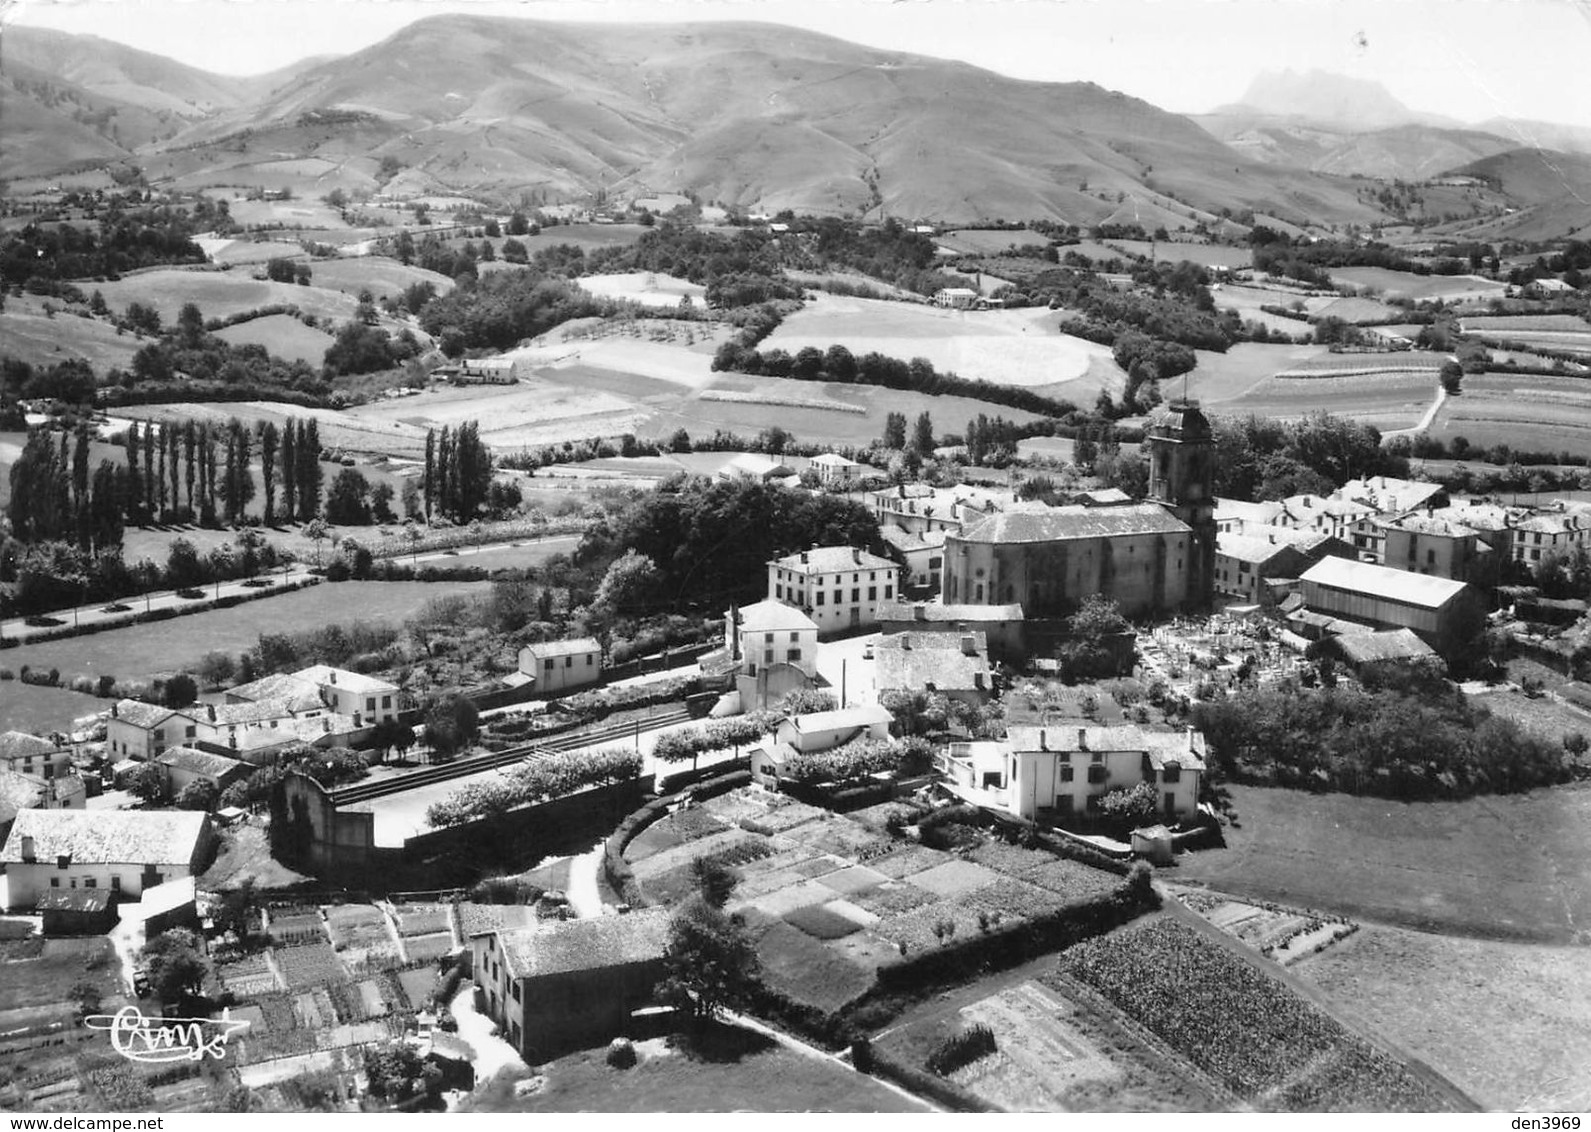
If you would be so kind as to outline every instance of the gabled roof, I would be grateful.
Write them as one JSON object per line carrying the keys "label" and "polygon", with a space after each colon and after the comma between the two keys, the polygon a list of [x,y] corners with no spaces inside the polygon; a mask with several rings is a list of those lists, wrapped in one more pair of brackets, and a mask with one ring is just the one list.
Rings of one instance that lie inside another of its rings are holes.
{"label": "gabled roof", "polygon": [[455,906],[461,934],[465,939],[498,931],[512,931],[535,924],[537,919],[534,907],[526,905],[503,905],[463,902]]}
{"label": "gabled roof", "polygon": [[1218,532],[1216,554],[1260,566],[1280,557],[1300,553],[1290,541],[1225,532]]}
{"label": "gabled roof", "polygon": [[1401,512],[1424,506],[1429,500],[1446,493],[1446,488],[1440,484],[1380,476],[1351,480],[1339,489],[1338,495],[1346,499],[1358,500],[1376,507],[1381,512]]}
{"label": "gabled roof", "polygon": [[1395,529],[1409,533],[1452,538],[1465,538],[1478,534],[1475,529],[1449,519],[1416,513],[1395,518],[1378,520],[1378,525],[1386,529]]}
{"label": "gabled roof", "polygon": [[37,861],[53,863],[58,857],[67,856],[76,864],[118,863],[188,865],[194,856],[208,820],[206,814],[189,811],[21,810],[0,854],[0,863],[21,863],[21,845],[23,836],[32,836]]}
{"label": "gabled roof", "polygon": [[660,960],[668,943],[671,917],[666,909],[651,908],[620,915],[550,922],[531,928],[499,932],[498,941],[511,977],[522,978],[579,972]]}
{"label": "gabled roof", "polygon": [[739,611],[739,630],[746,632],[773,631],[817,631],[817,624],[796,607],[771,599],[766,599],[743,607]]}
{"label": "gabled roof", "polygon": [[910,532],[894,527],[885,527],[880,530],[880,536],[887,543],[905,553],[910,553],[943,548],[947,533],[944,529],[924,532]]}
{"label": "gabled roof", "polygon": [[1157,771],[1172,763],[1187,769],[1204,769],[1207,746],[1203,733],[1198,731],[1172,732],[1153,731],[1130,725],[1106,727],[1046,726],[1017,725],[1008,728],[1007,743],[1014,752],[1122,752],[1146,755]]}
{"label": "gabled roof", "polygon": [[856,461],[831,452],[827,452],[812,458],[810,463],[816,465],[822,465],[840,467],[859,467],[863,465]]}
{"label": "gabled roof", "polygon": [[936,602],[886,602],[880,604],[878,611],[880,620],[894,621],[914,621],[926,623],[984,623],[1022,621],[1024,617],[1022,606],[1016,603],[1000,605],[966,604],[948,604]]}
{"label": "gabled roof", "polygon": [[538,659],[545,659],[571,655],[601,652],[601,645],[595,638],[589,637],[552,641],[545,641],[526,645],[525,650]]}
{"label": "gabled roof", "polygon": [[770,565],[805,574],[825,574],[864,570],[896,569],[896,562],[863,550],[847,546],[828,546],[795,553],[773,561]]}
{"label": "gabled roof", "polygon": [[932,689],[938,691],[992,691],[985,633],[974,633],[974,648],[970,654],[962,649],[960,636],[932,631],[884,636],[876,654],[875,685],[880,689]]}
{"label": "gabled roof", "polygon": [[19,811],[40,805],[48,795],[48,785],[44,779],[14,771],[0,765],[0,825],[12,821]]}
{"label": "gabled roof", "polygon": [[141,729],[148,730],[158,726],[174,715],[180,715],[191,720],[192,716],[162,706],[131,699],[124,699],[117,702],[113,709],[112,719]]}
{"label": "gabled roof", "polygon": [[173,769],[177,769],[215,779],[220,779],[228,775],[253,770],[250,764],[225,756],[185,747],[169,748],[152,760],[158,764]]}
{"label": "gabled roof", "polygon": [[1400,628],[1395,630],[1339,636],[1335,641],[1335,646],[1349,664],[1355,665],[1385,661],[1414,660],[1438,655],[1410,629]]}
{"label": "gabled roof", "polygon": [[56,744],[46,739],[20,731],[13,730],[0,733],[0,762],[13,758],[52,753],[59,749]]}
{"label": "gabled roof", "polygon": [[97,888],[79,889],[46,889],[37,897],[35,909],[38,913],[49,912],[99,913],[107,911],[113,890]]}
{"label": "gabled roof", "polygon": [[951,538],[964,542],[997,543],[1036,543],[1118,536],[1189,533],[1190,528],[1157,502],[1113,507],[1088,507],[1077,505],[1050,507],[1040,504],[1019,505],[1002,512],[993,513],[969,525]]}
{"label": "gabled roof", "polygon": [[308,693],[320,700],[318,687],[292,673],[276,673],[259,678],[254,681],[235,686],[227,691],[227,696],[233,699],[252,702],[282,697],[299,696]]}
{"label": "gabled roof", "polygon": [[880,705],[874,704],[789,716],[788,720],[799,732],[812,733],[870,726],[893,721],[893,715]]}
{"label": "gabled roof", "polygon": [[299,678],[320,687],[332,686],[358,694],[381,693],[395,693],[397,686],[378,678],[322,664],[308,667],[296,673]]}
{"label": "gabled roof", "polygon": [[741,453],[729,460],[720,468],[720,472],[735,474],[745,474],[763,477],[782,477],[795,475],[794,470],[784,462],[756,453]]}
{"label": "gabled roof", "polygon": [[1423,575],[1337,557],[1326,557],[1302,574],[1300,579],[1307,584],[1314,584],[1432,609],[1441,607],[1468,588],[1465,583],[1431,575]]}

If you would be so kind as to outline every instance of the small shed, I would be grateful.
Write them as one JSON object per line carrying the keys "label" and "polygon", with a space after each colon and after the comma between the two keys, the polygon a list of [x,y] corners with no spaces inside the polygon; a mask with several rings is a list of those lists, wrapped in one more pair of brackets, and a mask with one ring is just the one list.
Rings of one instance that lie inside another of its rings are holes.
{"label": "small shed", "polygon": [[103,888],[51,889],[40,895],[35,908],[42,918],[42,933],[46,936],[89,935],[103,934],[114,928],[116,916],[111,903],[112,890]]}
{"label": "small shed", "polygon": [[1163,823],[1155,825],[1134,829],[1131,834],[1131,844],[1134,855],[1145,857],[1157,864],[1167,864],[1172,861],[1174,854],[1173,834]]}

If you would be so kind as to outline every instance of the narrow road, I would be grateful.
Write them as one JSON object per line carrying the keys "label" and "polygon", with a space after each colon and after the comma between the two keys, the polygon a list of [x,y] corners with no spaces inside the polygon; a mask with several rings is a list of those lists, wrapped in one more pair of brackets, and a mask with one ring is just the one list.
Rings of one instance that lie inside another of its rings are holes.
{"label": "narrow road", "polygon": [[600,897],[598,882],[598,871],[602,866],[606,840],[599,840],[593,848],[571,859],[566,895],[577,916],[581,918],[601,917],[606,911]]}
{"label": "narrow road", "polygon": [[1383,438],[1401,435],[1408,435],[1413,436],[1428,430],[1437,414],[1445,403],[1448,397],[1446,389],[1439,384],[1435,399],[1418,422],[1408,429],[1389,430],[1383,433]]}

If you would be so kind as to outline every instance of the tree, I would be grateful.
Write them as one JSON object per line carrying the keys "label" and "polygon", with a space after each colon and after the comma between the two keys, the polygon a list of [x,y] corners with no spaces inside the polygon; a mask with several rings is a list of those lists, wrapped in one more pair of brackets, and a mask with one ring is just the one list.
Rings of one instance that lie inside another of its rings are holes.
{"label": "tree", "polygon": [[377,1097],[388,1102],[403,1102],[423,1095],[434,1101],[442,1092],[443,1076],[439,1068],[421,1058],[417,1050],[401,1040],[364,1047],[364,1066],[370,1092]]}
{"label": "tree", "polygon": [[164,705],[170,708],[182,708],[193,704],[197,698],[198,690],[197,683],[193,677],[186,673],[178,673],[165,680],[163,697]]}
{"label": "tree", "polygon": [[317,568],[321,563],[321,543],[330,536],[330,530],[327,523],[323,520],[316,518],[306,523],[301,531],[302,535],[315,543],[317,559]]}
{"label": "tree", "polygon": [[338,525],[368,525],[372,516],[368,501],[369,485],[362,473],[352,468],[343,468],[334,479],[326,501],[326,518],[330,523]]}
{"label": "tree", "polygon": [[391,483],[381,481],[371,491],[372,518],[378,523],[391,523],[397,521],[397,516],[393,510],[392,503],[395,493]]}
{"label": "tree", "polygon": [[161,769],[153,763],[143,762],[127,773],[123,781],[125,789],[147,804],[155,804],[163,800],[165,795],[165,780]]}
{"label": "tree", "polygon": [[158,935],[144,946],[141,955],[151,988],[163,1003],[176,1003],[189,994],[197,993],[202,985],[208,969],[198,938],[192,931],[182,928],[174,928]]}
{"label": "tree", "polygon": [[465,697],[456,693],[449,693],[432,701],[426,710],[424,738],[427,744],[441,757],[450,758],[474,739],[478,733],[478,713],[473,703]]}
{"label": "tree", "polygon": [[903,450],[906,446],[906,439],[908,423],[905,413],[891,411],[887,415],[882,440],[883,447],[893,450]]}
{"label": "tree", "polygon": [[173,589],[193,588],[204,581],[203,570],[196,547],[191,541],[183,538],[173,539],[169,548],[165,572],[165,583]]}
{"label": "tree", "polygon": [[1463,367],[1456,361],[1450,359],[1441,366],[1439,373],[1439,379],[1442,387],[1449,396],[1458,395],[1461,390],[1461,385],[1464,374]]}
{"label": "tree", "polygon": [[610,618],[621,616],[636,616],[646,611],[655,598],[660,575],[653,561],[631,549],[614,561],[605,573],[592,605]]}
{"label": "tree", "polygon": [[683,1015],[699,1023],[713,1019],[721,1009],[745,1007],[758,985],[760,966],[754,945],[740,916],[729,916],[699,895],[686,903],[674,916],[664,957],[665,976],[656,989],[659,1000],[676,1008]]}
{"label": "tree", "polygon": [[925,459],[933,454],[936,444],[935,436],[931,419],[928,412],[924,411],[918,417],[915,423],[911,440],[911,448],[916,454]]}
{"label": "tree", "polygon": [[370,739],[371,747],[382,752],[383,761],[395,749],[401,757],[414,745],[414,737],[412,728],[400,722],[396,718],[388,717],[378,722],[372,732]]}
{"label": "tree", "polygon": [[275,522],[276,464],[280,446],[280,438],[278,430],[273,421],[261,421],[258,427],[262,475],[265,499],[263,519],[266,526],[270,526]]}
{"label": "tree", "polygon": [[726,863],[710,855],[695,858],[691,865],[692,878],[702,899],[715,909],[723,909],[740,878],[738,873]]}
{"label": "tree", "polygon": [[175,805],[180,809],[192,811],[209,812],[215,808],[219,795],[219,791],[214,783],[204,779],[196,779],[184,786],[175,799]]}

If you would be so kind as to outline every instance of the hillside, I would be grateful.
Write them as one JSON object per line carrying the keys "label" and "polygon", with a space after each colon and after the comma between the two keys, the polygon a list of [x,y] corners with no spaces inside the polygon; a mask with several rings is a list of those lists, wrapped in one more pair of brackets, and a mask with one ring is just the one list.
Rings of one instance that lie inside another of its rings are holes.
{"label": "hillside", "polygon": [[1319,70],[1300,73],[1288,70],[1259,73],[1238,103],[1221,107],[1214,113],[1292,120],[1342,132],[1366,132],[1413,124],[1447,127],[1460,125],[1455,121],[1413,111],[1387,91],[1380,83]]}
{"label": "hillside", "polygon": [[96,90],[129,87],[166,118],[137,158],[150,177],[190,185],[300,177],[304,192],[321,193],[336,184],[370,187],[384,156],[405,168],[389,188],[399,192],[462,190],[549,202],[586,196],[595,191],[684,190],[746,208],[868,213],[949,220],[1050,216],[1088,224],[1114,216],[1184,224],[1222,211],[1250,209],[1302,223],[1369,222],[1378,216],[1344,181],[1279,169],[1236,153],[1184,118],[1092,84],[1025,83],[960,63],[866,48],[814,33],[763,24],[586,25],[454,15],[426,18],[351,56],[299,68],[262,96],[269,83],[172,70],[169,83],[117,55]]}
{"label": "hillside", "polygon": [[1196,116],[1193,120],[1223,143],[1252,160],[1344,176],[1364,176],[1387,180],[1419,181],[1429,179],[1459,166],[1508,150],[1517,143],[1479,129],[1447,129],[1412,123],[1365,131],[1330,128],[1299,119],[1287,119],[1230,108],[1214,114]]}
{"label": "hillside", "polygon": [[1511,238],[1527,240],[1585,238],[1591,230],[1591,155],[1531,149],[1513,149],[1451,170],[1451,174],[1480,178],[1516,203],[1517,211],[1489,223],[1465,229],[1478,238]]}

